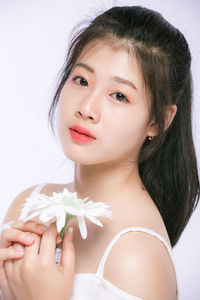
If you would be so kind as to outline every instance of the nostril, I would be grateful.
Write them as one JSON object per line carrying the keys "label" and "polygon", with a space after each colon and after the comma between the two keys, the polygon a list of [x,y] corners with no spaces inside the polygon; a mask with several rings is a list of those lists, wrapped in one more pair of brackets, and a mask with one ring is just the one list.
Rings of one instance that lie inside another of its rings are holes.
{"label": "nostril", "polygon": [[77,110],[76,115],[79,116],[83,117],[82,113],[79,111],[78,112]]}
{"label": "nostril", "polygon": [[94,120],[94,118],[93,117],[89,115],[89,116],[83,114],[79,111],[77,111],[77,114],[83,118],[85,119],[90,118],[88,119]]}
{"label": "nostril", "polygon": [[94,116],[93,113],[88,112],[80,111],[77,110],[75,113],[76,116],[80,118],[80,117],[85,120],[91,119],[89,120],[94,121],[98,118],[97,117],[94,113]]}

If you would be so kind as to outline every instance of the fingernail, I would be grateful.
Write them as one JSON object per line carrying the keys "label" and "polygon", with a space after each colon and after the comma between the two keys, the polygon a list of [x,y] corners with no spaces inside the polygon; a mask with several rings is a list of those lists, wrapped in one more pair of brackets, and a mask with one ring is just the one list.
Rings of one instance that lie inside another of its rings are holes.
{"label": "fingernail", "polygon": [[62,242],[62,240],[60,236],[57,236],[56,242],[57,241],[58,243]]}
{"label": "fingernail", "polygon": [[37,224],[37,229],[41,232],[43,232],[47,230],[47,227],[45,225],[39,224],[38,226]]}
{"label": "fingernail", "polygon": [[24,252],[22,251],[16,251],[15,253],[15,257],[20,257],[24,255]]}
{"label": "fingernail", "polygon": [[69,227],[68,232],[73,232],[73,227]]}
{"label": "fingernail", "polygon": [[69,235],[67,235],[67,240],[71,242],[72,242],[73,236],[73,227],[69,227],[68,231]]}
{"label": "fingernail", "polygon": [[26,241],[30,243],[31,243],[35,240],[31,235],[27,235],[26,237]]}

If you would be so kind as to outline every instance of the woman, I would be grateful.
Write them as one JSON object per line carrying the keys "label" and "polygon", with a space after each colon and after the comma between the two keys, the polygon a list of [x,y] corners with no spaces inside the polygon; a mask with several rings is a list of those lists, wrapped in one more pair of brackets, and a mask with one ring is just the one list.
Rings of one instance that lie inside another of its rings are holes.
{"label": "woman", "polygon": [[1,238],[1,275],[0,284],[4,299],[76,299],[148,299],[177,299],[177,289],[176,276],[170,250],[177,242],[199,200],[199,182],[191,126],[191,57],[188,45],[183,35],[158,13],[145,8],[133,6],[111,8],[94,19],[88,27],[78,32],[71,41],[66,62],[59,85],[49,111],[49,119],[54,130],[53,118],[57,108],[57,124],[58,135],[65,155],[75,162],[74,182],[63,185],[52,184],[35,186],[24,191],[15,199],[3,221],[18,220],[21,205],[30,194],[39,191],[47,195],[62,191],[64,187],[76,192],[80,198],[89,197],[94,201],[104,201],[112,207],[113,217],[110,221],[101,220],[105,226],[101,229],[88,222],[88,237],[84,241],[80,236],[76,222],[72,219],[69,224],[74,228],[73,239],[71,233],[65,234],[61,267],[56,266],[54,258],[55,246],[59,239],[54,225],[41,230],[35,222],[24,223],[14,222],[12,228],[3,230]]}

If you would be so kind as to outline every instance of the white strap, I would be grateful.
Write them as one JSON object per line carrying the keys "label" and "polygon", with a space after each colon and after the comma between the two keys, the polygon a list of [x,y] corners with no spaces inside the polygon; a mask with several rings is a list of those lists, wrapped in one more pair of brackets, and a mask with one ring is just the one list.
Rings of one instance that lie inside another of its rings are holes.
{"label": "white strap", "polygon": [[129,227],[122,230],[117,234],[114,237],[111,241],[106,249],[100,262],[97,270],[96,274],[102,278],[103,278],[103,274],[105,262],[107,257],[111,250],[113,246],[120,237],[122,235],[130,231],[140,231],[151,234],[152,235],[156,237],[163,242],[166,247],[173,262],[172,251],[171,247],[162,236],[150,229],[141,227]]}
{"label": "white strap", "polygon": [[141,227],[129,227],[122,230],[117,234],[114,237],[111,241],[106,249],[100,262],[96,273],[99,277],[103,278],[103,274],[105,262],[107,257],[116,241],[120,238],[120,236],[130,231],[140,231],[151,234],[152,235],[156,237],[163,242],[167,249],[172,261],[174,268],[176,276],[177,291],[177,299],[179,299],[179,287],[178,280],[175,267],[173,256],[172,249],[171,247],[161,235],[150,229]]}
{"label": "white strap", "polygon": [[1,234],[4,229],[10,229],[12,224],[14,221],[10,221],[6,223],[0,225],[0,237],[1,239]]}
{"label": "white strap", "polygon": [[35,187],[30,195],[30,197],[31,197],[37,193],[41,193],[40,192],[43,188],[46,184],[47,186],[47,183],[42,183],[40,184]]}

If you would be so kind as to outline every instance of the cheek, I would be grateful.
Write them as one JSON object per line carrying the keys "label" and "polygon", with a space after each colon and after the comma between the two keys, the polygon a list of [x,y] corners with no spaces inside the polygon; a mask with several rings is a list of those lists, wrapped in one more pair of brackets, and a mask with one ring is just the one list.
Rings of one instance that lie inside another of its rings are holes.
{"label": "cheek", "polygon": [[62,103],[60,103],[58,104],[57,117],[57,122],[56,124],[57,128],[57,132],[59,139],[61,143],[61,144],[65,143],[66,138],[67,134],[67,131],[69,124],[68,125],[69,120],[68,115],[65,110],[66,109],[63,105],[62,107]]}
{"label": "cheek", "polygon": [[106,133],[104,136],[103,143],[107,151],[115,149],[115,151],[120,152],[129,151],[134,149],[138,150],[141,146],[146,136],[148,115],[145,116],[145,113],[140,113],[136,112],[138,113],[134,113],[126,115],[126,118],[116,120],[111,123],[111,121],[107,124],[106,128]]}
{"label": "cheek", "polygon": [[69,117],[72,116],[72,112],[73,112],[75,108],[74,107],[75,103],[73,95],[71,95],[69,91],[64,87],[60,95],[58,103],[57,112],[57,124],[60,129],[62,129],[62,126],[66,126],[66,124],[69,120]]}

